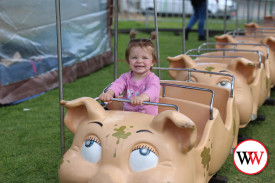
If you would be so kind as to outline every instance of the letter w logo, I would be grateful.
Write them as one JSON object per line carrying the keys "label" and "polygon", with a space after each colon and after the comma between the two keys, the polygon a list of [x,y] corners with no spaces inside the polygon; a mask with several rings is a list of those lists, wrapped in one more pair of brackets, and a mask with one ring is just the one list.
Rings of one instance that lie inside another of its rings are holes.
{"label": "letter w logo", "polygon": [[[244,159],[248,165],[251,159],[252,166],[254,164],[255,160],[255,158],[258,164],[259,165],[261,161],[262,156],[264,152],[262,151],[259,152],[261,153],[260,157],[258,157],[258,153],[256,151],[252,152],[254,151],[249,152],[245,151],[239,151],[235,152],[238,154],[239,159],[242,165],[244,163]],[[243,157],[241,157],[241,152],[243,155]],[[254,157],[252,157],[252,154],[254,154]],[[248,153],[248,157],[247,155]]]}

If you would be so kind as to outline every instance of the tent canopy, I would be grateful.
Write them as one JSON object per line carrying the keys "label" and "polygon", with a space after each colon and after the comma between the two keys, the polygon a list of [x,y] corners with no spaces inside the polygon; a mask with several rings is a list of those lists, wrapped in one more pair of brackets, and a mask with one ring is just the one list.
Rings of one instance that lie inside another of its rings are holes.
{"label": "tent canopy", "polygon": [[[58,87],[58,76],[57,72],[58,68],[57,52],[56,23],[55,5],[54,1],[47,0],[43,1],[27,0],[22,1],[18,0],[0,1],[0,100],[0,104],[6,104]],[[64,83],[73,81],[78,78],[88,74],[112,62],[111,44],[111,0],[97,0],[89,1],[85,0],[77,1],[71,0],[61,1],[61,25],[62,41],[63,77]]]}

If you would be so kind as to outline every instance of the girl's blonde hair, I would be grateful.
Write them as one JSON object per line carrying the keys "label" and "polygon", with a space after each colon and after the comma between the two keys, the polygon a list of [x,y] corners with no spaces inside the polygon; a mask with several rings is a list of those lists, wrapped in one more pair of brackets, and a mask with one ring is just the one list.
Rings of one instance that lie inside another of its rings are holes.
{"label": "girl's blonde hair", "polygon": [[126,49],[125,56],[127,62],[129,63],[129,58],[130,52],[133,47],[139,47],[144,48],[149,51],[151,52],[153,60],[152,62],[154,65],[157,61],[156,53],[155,51],[154,44],[151,42],[156,39],[156,33],[154,32],[151,33],[149,39],[139,38],[135,38],[136,36],[136,31],[132,29],[130,32],[130,40]]}

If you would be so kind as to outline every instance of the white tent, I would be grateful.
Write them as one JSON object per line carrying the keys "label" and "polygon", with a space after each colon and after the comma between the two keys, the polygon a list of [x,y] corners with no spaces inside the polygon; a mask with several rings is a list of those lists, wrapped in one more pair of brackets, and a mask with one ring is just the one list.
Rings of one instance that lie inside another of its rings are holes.
{"label": "white tent", "polygon": [[[55,5],[54,1],[46,0],[41,1],[33,0],[11,0],[0,2],[0,104],[5,104],[12,103],[49,90],[58,87],[58,63],[57,54],[56,21]],[[61,1],[61,18],[62,22],[61,27],[62,37],[63,83],[71,82],[78,78],[86,75],[112,62],[111,41],[112,7],[111,0],[95,0],[91,1],[85,0],[78,1],[72,0]]]}

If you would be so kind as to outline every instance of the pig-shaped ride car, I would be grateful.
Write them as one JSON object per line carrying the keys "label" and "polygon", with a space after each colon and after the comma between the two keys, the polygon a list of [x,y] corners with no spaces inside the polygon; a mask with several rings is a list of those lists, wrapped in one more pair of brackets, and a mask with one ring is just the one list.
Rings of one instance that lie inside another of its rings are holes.
{"label": "pig-shaped ride car", "polygon": [[[64,155],[59,168],[59,179],[61,183],[66,183],[70,182],[79,183],[135,183],[140,182],[163,183],[207,183],[210,179],[220,168],[226,159],[232,145],[234,135],[233,125],[229,131],[220,120],[219,111],[215,109],[213,111],[214,120],[209,120],[209,106],[179,99],[167,98],[161,98],[162,102],[166,101],[178,105],[184,113],[165,109],[161,107],[159,108],[160,112],[157,116],[135,112],[115,110],[104,110],[100,104],[95,100],[87,97],[83,97],[70,101],[61,101],[61,104],[65,106],[67,110],[65,117],[65,126],[74,134],[74,138],[71,147]],[[189,114],[189,117],[183,113]]]}
{"label": "pig-shaped ride car", "polygon": [[[214,58],[206,58],[195,60],[193,60],[190,56],[183,54],[173,57],[168,57],[167,59],[170,63],[170,68],[187,68],[205,71],[220,72],[227,73],[231,74],[235,76],[235,84],[234,88],[235,98],[236,105],[239,112],[240,118],[240,128],[244,128],[252,119],[256,119],[257,113],[253,113],[253,107],[258,109],[258,105],[253,105],[253,101],[258,100],[253,98],[253,93],[250,86],[253,82],[255,78],[255,74],[256,70],[255,64],[251,61],[247,59],[243,58],[235,58],[228,62],[228,59]],[[224,77],[219,75],[194,73],[191,74],[191,81],[196,82],[203,83],[216,86],[227,87],[231,85],[231,81]],[[186,81],[188,77],[188,73],[185,71],[180,71],[170,70],[169,73],[172,78],[176,80]]]}
{"label": "pig-shaped ride car", "polygon": [[[270,36],[266,37],[259,42],[255,42],[255,45],[251,45],[239,44],[238,46],[238,43],[242,43],[244,41],[234,39],[232,36],[228,35],[223,35],[221,36],[215,36],[216,42],[219,43],[235,43],[234,48],[240,49],[255,50],[259,51],[263,54],[262,57],[263,57],[262,60],[264,63],[266,70],[268,73],[270,80],[270,84],[271,88],[275,86],[275,37]],[[222,45],[217,44],[216,47],[217,48],[232,48],[232,45],[228,44],[227,46],[226,44]],[[259,43],[262,44],[268,45],[268,49],[266,46],[259,45]]]}
{"label": "pig-shaped ride car", "polygon": [[254,22],[249,23],[245,24],[245,34],[248,35],[262,34],[264,36],[275,36],[275,28],[274,24],[273,27],[260,26],[260,25]]}
{"label": "pig-shaped ride car", "polygon": [[247,50],[229,49],[229,51],[220,51],[205,53],[201,55],[207,56],[211,56],[213,57],[218,56],[225,57],[229,56],[236,57],[245,58],[251,61],[255,64],[255,71],[254,75],[255,75],[253,82],[250,85],[253,98],[253,115],[256,117],[258,109],[261,105],[263,105],[267,98],[269,98],[270,94],[270,80],[269,65],[265,59],[265,57],[260,53],[262,52],[251,50]]}
{"label": "pig-shaped ride car", "polygon": [[[238,137],[238,133],[240,121],[239,116],[234,97],[234,88],[229,89],[227,88],[200,83],[191,82],[175,80],[161,80],[160,82],[162,86],[161,91],[162,96],[186,100],[206,105],[210,105],[211,110],[211,106],[219,111],[219,114],[224,125],[229,131],[233,130],[235,135],[233,143],[231,148],[236,148]],[[211,100],[210,91],[214,93],[213,101]],[[205,91],[203,94],[201,90],[198,89],[203,88]],[[229,75],[221,74],[225,77]],[[215,74],[213,71],[211,74]],[[231,77],[226,79],[232,79]],[[198,90],[194,90],[195,87]],[[208,96],[206,92],[208,90]],[[194,72],[194,70],[191,71]]]}
{"label": "pig-shaped ride car", "polygon": [[264,16],[264,21],[262,26],[265,27],[275,27],[275,16],[270,15],[268,16]]}

